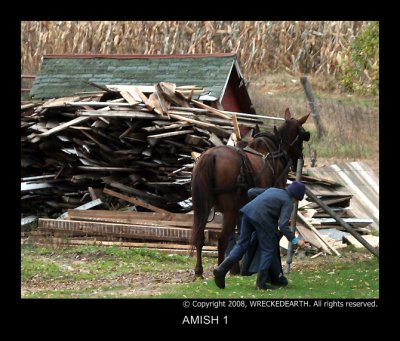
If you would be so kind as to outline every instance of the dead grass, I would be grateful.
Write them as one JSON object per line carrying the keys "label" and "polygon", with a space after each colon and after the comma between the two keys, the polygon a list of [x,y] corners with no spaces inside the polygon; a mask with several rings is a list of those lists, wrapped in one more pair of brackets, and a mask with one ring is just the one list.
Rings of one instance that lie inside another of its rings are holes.
{"label": "dead grass", "polygon": [[[379,159],[379,97],[364,97],[350,96],[337,90],[332,91],[330,85],[332,81],[330,77],[309,77],[316,100],[321,122],[325,130],[323,137],[318,141],[316,131],[312,116],[304,125],[305,129],[311,132],[310,147],[317,151],[317,157],[323,157],[327,158],[336,157],[340,159],[350,158],[355,159]],[[256,79],[248,85],[251,98],[257,113],[270,116],[283,117],[284,109],[289,108],[293,116],[298,118],[310,112],[308,103],[298,77],[286,73],[282,74],[273,74]],[[305,145],[305,152],[308,153],[308,145]]]}

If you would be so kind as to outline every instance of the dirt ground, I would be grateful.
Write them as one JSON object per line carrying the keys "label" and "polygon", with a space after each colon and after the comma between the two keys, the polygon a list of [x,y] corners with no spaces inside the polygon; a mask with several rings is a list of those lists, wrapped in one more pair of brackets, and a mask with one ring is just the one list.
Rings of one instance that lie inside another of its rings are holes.
{"label": "dirt ground", "polygon": [[[162,271],[152,272],[138,272],[133,269],[128,273],[108,279],[71,280],[59,278],[47,280],[42,278],[36,277],[22,283],[21,290],[21,296],[22,298],[35,294],[40,297],[42,291],[44,297],[52,297],[56,298],[63,297],[63,291],[68,291],[68,297],[73,298],[80,298],[84,297],[97,298],[101,297],[114,298],[148,298],[155,297],[165,291],[166,285],[175,284],[191,283],[194,279],[194,272],[192,268],[181,270],[170,270],[166,269]],[[291,267],[292,271],[307,270],[316,270],[337,262],[337,257],[321,255],[313,260],[308,256],[302,258],[294,259]],[[68,271],[74,268],[79,268],[79,263],[87,262],[89,257],[96,257],[91,254],[86,254],[72,260],[70,256],[51,255],[41,256],[42,259],[48,261],[50,260]],[[348,262],[355,263],[370,258],[371,254],[367,252],[345,252],[339,262]],[[216,264],[216,258],[204,257],[204,280],[211,280],[213,277],[212,270]],[[285,268],[286,257],[282,255],[283,268]],[[105,256],[99,253],[97,257],[103,257]]]}
{"label": "dirt ground", "polygon": [[[135,297],[135,298],[156,296],[162,292],[166,284],[171,284],[190,283],[194,278],[194,270],[190,268],[182,270],[176,270],[150,271],[148,272],[138,271],[132,266],[132,271],[118,276],[113,276],[109,279],[80,279],[82,280],[57,278],[47,279],[37,276],[27,281],[22,281],[21,286],[21,297],[31,294],[43,292],[54,292],[54,297],[62,297],[56,293],[66,290],[70,292],[70,297],[82,297],[85,291],[89,292],[86,296],[93,298],[100,297]],[[42,255],[37,258],[40,261],[57,264],[61,269],[68,271],[83,271],[77,269],[84,269],[88,261],[94,261],[101,258],[105,259],[109,256],[100,252],[93,254],[82,254],[78,255],[74,254],[60,254]],[[212,267],[205,267],[204,279],[212,279]],[[209,258],[203,257],[204,264],[216,262],[216,258]]]}

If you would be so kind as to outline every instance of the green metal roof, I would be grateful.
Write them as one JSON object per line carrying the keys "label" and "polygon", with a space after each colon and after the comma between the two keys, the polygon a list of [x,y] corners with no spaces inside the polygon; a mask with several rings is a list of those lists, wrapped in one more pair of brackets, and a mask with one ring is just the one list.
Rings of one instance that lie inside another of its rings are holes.
{"label": "green metal roof", "polygon": [[43,57],[42,63],[31,90],[30,95],[35,99],[39,99],[68,96],[72,95],[77,92],[93,91],[97,89],[84,82],[90,82],[100,85],[120,84],[125,85],[153,85],[162,81],[174,83],[178,86],[185,85],[196,85],[204,88],[202,95],[210,95],[219,99],[223,93],[231,71],[236,59],[236,54],[204,54],[200,55],[48,55]]}

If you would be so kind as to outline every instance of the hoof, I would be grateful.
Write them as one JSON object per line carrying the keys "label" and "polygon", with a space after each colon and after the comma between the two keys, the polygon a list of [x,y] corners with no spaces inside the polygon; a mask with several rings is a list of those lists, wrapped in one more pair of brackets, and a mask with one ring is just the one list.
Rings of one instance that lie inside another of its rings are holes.
{"label": "hoof", "polygon": [[204,279],[203,275],[199,275],[195,274],[195,276],[193,280],[194,282],[203,280]]}

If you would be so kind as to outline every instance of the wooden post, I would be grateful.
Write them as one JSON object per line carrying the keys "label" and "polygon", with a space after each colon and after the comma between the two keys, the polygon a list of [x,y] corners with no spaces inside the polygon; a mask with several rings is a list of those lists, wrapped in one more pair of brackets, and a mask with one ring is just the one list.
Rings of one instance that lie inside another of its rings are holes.
{"label": "wooden post", "polygon": [[[293,246],[291,242],[289,240],[287,253],[286,268],[285,273],[289,273],[293,255]],[[295,232],[296,220],[297,220],[298,200],[294,205],[292,213],[291,218],[290,228],[293,233]],[[303,159],[299,159],[297,160],[296,181],[301,181],[302,170],[304,161]]]}
{"label": "wooden post", "polygon": [[322,208],[326,212],[329,214],[342,226],[354,237],[373,254],[377,257],[379,258],[379,251],[374,248],[363,238],[348,224],[340,217],[327,205],[313,193],[308,189],[306,187],[306,194]]}
{"label": "wooden post", "polygon": [[312,113],[312,117],[315,125],[317,129],[317,136],[319,140],[324,133],[324,129],[320,121],[320,118],[318,110],[316,104],[315,100],[310,83],[308,81],[307,77],[303,76],[304,77],[300,77],[300,80],[304,90]]}

